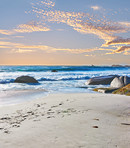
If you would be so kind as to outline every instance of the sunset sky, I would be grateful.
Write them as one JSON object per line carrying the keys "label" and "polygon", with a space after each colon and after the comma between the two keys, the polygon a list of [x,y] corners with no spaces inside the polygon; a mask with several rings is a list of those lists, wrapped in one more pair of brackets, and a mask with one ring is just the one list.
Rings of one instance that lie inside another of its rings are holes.
{"label": "sunset sky", "polygon": [[130,64],[130,0],[41,0],[0,0],[0,65],[93,65],[101,65],[124,64]]}

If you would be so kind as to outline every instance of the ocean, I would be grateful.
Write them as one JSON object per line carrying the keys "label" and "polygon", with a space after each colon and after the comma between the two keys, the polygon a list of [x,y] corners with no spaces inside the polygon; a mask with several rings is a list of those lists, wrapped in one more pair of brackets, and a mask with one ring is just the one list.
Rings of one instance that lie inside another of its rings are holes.
{"label": "ocean", "polygon": [[[0,66],[0,93],[1,91],[0,100],[0,105],[7,104],[14,104],[20,101],[20,102],[24,100],[33,99],[37,96],[38,97],[42,97],[42,95],[50,93],[84,93],[93,92],[92,89],[96,87],[105,87],[103,86],[86,86],[85,83],[87,80],[93,77],[99,76],[116,75],[121,75],[119,76],[125,75],[130,76],[130,67],[122,67],[102,66]],[[31,76],[38,80],[39,84],[26,84],[14,83],[14,80],[18,77],[23,75],[26,75]],[[22,97],[18,101],[15,97],[15,101],[13,98],[8,92],[26,92],[24,91],[28,92],[31,91],[33,95],[30,95],[30,97],[28,97],[29,95],[28,93],[24,93],[24,97]],[[52,72],[52,71],[56,71],[57,72]]]}

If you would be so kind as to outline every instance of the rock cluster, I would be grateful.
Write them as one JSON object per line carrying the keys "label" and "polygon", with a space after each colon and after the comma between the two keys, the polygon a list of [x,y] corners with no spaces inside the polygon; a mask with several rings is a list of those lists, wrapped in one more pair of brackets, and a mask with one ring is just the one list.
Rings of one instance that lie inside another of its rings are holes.
{"label": "rock cluster", "polygon": [[115,77],[112,81],[110,85],[110,87],[116,88],[120,88],[130,83],[130,77],[124,76],[120,76],[122,77],[117,78],[119,77]]}
{"label": "rock cluster", "polygon": [[90,79],[85,83],[88,85],[101,85],[99,84],[106,85],[110,85],[110,87],[108,88],[96,88],[92,90],[102,93],[108,93],[121,94],[130,95],[130,77],[126,76],[121,76],[109,75],[110,76],[105,76],[95,77]]}

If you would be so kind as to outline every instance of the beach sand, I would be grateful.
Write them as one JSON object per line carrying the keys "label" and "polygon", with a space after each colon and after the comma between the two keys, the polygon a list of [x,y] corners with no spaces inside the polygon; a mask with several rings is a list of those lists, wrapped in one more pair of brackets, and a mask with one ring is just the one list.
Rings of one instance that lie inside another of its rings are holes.
{"label": "beach sand", "polygon": [[0,107],[0,148],[129,148],[130,144],[130,97],[126,96],[119,95],[105,94],[97,94],[79,93],[71,94],[51,94],[41,99],[37,99],[29,101],[16,105]]}

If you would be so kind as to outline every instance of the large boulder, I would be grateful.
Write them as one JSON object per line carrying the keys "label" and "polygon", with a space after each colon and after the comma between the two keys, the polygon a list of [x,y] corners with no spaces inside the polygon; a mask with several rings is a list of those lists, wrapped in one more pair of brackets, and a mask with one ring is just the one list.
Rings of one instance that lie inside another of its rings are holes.
{"label": "large boulder", "polygon": [[28,76],[21,76],[17,78],[16,78],[14,82],[17,83],[38,83],[38,82],[35,78]]}
{"label": "large boulder", "polygon": [[126,76],[122,76],[118,78],[117,77],[113,79],[113,80],[110,85],[111,87],[116,88],[120,88],[130,83],[130,77]]}
{"label": "large boulder", "polygon": [[119,77],[115,77],[112,81],[110,85],[110,87],[115,88],[120,88],[124,86],[123,78],[121,77],[117,78]]}
{"label": "large boulder", "polygon": [[115,77],[120,77],[116,75],[109,75],[107,76],[102,76],[96,77],[89,79],[86,83],[86,85],[101,85],[99,84],[105,85],[109,85],[111,82]]}

